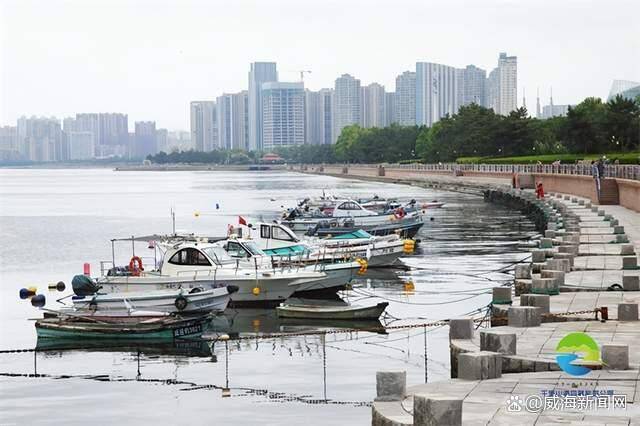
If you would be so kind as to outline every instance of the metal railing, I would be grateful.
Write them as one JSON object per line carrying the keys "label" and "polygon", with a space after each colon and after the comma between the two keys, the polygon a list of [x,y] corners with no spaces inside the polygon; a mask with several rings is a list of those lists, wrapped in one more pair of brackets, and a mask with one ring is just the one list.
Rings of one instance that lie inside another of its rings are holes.
{"label": "metal railing", "polygon": [[[457,171],[465,172],[496,173],[524,173],[574,175],[593,176],[591,164],[585,163],[552,165],[554,164],[468,164],[446,163],[423,164],[415,163],[413,164],[350,164],[345,166],[349,168],[377,168],[382,165],[387,170],[409,170],[431,172],[448,172],[453,173]],[[609,164],[604,166],[604,177],[636,180],[640,180],[640,165],[619,165]]]}

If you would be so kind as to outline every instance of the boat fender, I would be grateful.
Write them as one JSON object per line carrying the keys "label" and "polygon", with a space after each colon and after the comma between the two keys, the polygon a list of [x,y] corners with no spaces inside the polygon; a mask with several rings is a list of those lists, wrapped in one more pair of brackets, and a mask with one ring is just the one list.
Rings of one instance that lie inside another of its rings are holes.
{"label": "boat fender", "polygon": [[19,291],[20,300],[21,299],[26,299],[29,297],[34,295],[34,291],[33,293],[30,289],[25,288],[21,288]]}
{"label": "boat fender", "polygon": [[129,264],[129,271],[130,269],[132,275],[134,276],[138,276],[140,275],[142,271],[144,271],[142,260],[139,256],[133,256],[130,261]]}
{"label": "boat fender", "polygon": [[188,300],[184,297],[183,296],[179,296],[175,299],[174,304],[175,306],[178,311],[182,311],[186,308],[188,304]]}
{"label": "boat fender", "polygon": [[46,303],[46,299],[44,295],[40,294],[38,295],[36,295],[31,298],[31,302],[32,306],[37,307],[43,307]]}
{"label": "boat fender", "polygon": [[234,285],[227,285],[226,287],[228,294],[230,294],[235,293],[239,291],[239,287]]}
{"label": "boat fender", "polygon": [[252,294],[255,296],[259,296],[261,291],[260,287],[257,286],[252,289]]}

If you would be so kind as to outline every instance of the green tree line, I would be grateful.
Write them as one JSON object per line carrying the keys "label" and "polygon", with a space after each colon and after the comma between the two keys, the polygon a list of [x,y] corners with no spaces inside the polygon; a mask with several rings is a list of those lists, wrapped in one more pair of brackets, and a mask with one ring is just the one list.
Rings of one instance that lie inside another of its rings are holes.
{"label": "green tree line", "polygon": [[[462,157],[509,157],[530,155],[619,153],[640,151],[640,98],[631,100],[618,96],[606,103],[597,98],[587,98],[579,104],[569,108],[567,115],[543,120],[531,118],[525,108],[520,108],[505,116],[495,114],[493,110],[474,104],[461,107],[456,114],[444,117],[432,126],[402,126],[395,124],[382,128],[363,128],[357,125],[348,126],[343,129],[335,145],[305,145],[280,148],[273,151],[290,163],[391,163],[416,161],[431,162],[450,162]],[[186,151],[167,154],[163,153],[148,157],[152,162],[161,163],[195,163],[246,164],[259,162],[263,152],[220,151],[204,152]]]}

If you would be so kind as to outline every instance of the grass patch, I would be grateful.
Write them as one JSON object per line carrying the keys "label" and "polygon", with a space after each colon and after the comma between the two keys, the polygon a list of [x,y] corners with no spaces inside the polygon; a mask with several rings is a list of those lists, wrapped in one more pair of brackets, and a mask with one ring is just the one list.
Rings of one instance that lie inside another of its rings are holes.
{"label": "grass patch", "polygon": [[455,161],[460,164],[535,164],[539,161],[544,164],[550,164],[557,160],[564,164],[572,164],[580,160],[585,160],[589,161],[598,159],[604,155],[609,159],[612,164],[616,159],[621,164],[640,164],[640,152],[633,153],[619,153],[597,154],[555,154],[508,157],[460,157]]}

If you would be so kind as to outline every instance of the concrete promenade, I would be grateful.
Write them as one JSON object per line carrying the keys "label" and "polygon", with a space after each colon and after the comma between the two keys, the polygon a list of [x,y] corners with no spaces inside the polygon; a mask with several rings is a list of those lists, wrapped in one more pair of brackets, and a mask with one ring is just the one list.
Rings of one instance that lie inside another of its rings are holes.
{"label": "concrete promenade", "polygon": [[[640,299],[638,256],[640,249],[640,213],[619,205],[599,205],[586,196],[577,196],[570,190],[551,193],[543,200],[536,200],[532,190],[511,189],[511,175],[477,176],[456,176],[410,172],[381,174],[365,167],[351,169],[348,174],[324,169],[321,173],[343,177],[385,181],[482,194],[490,201],[525,205],[545,218],[546,228],[528,262],[515,265],[513,286],[494,288],[491,327],[479,327],[471,318],[456,318],[449,321],[452,380],[407,387],[405,372],[381,371],[377,377],[377,398],[372,407],[372,424],[377,425],[512,425],[546,425],[569,424],[594,425],[640,425],[640,324],[638,312]],[[585,333],[597,343],[599,359],[575,359],[571,365],[587,368],[588,374],[577,376],[561,370],[557,358],[559,344],[568,334]]]}

